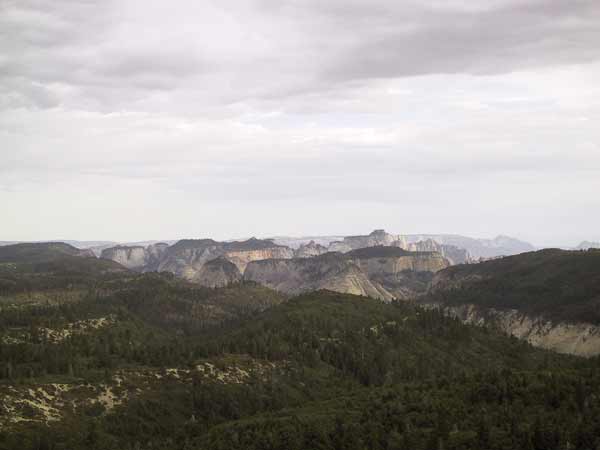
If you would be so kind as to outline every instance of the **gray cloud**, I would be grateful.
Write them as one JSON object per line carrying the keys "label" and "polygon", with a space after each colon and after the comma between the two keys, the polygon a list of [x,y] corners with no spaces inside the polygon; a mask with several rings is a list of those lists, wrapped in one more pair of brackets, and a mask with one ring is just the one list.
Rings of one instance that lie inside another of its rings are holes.
{"label": "gray cloud", "polygon": [[[351,0],[160,2],[156,0],[0,0],[0,202],[14,219],[3,226],[1,239],[39,239],[68,235],[74,238],[166,238],[194,231],[194,223],[208,224],[192,235],[228,233],[232,236],[276,233],[363,232],[373,225],[399,232],[451,231],[487,235],[512,232],[540,243],[572,243],[579,239],[597,239],[600,205],[594,192],[600,175],[600,87],[600,4],[596,1],[491,0],[484,2],[457,0],[403,1]],[[138,204],[142,215],[157,221],[153,227],[129,217],[113,228],[108,222],[132,209]],[[88,213],[99,219],[79,228],[71,217]],[[236,218],[258,214],[244,230]],[[555,219],[555,225],[544,228],[546,216]]]}
{"label": "gray cloud", "polygon": [[[8,55],[2,62],[3,79],[26,78],[30,83],[67,85],[74,91],[62,101],[78,107],[78,94],[92,97],[99,103],[118,110],[148,91],[182,89],[195,91],[203,101],[227,102],[276,97],[292,93],[306,94],[334,88],[333,84],[349,80],[445,73],[502,73],[541,66],[597,61],[600,56],[599,38],[600,5],[592,0],[579,0],[567,3],[542,1],[508,2],[490,2],[487,9],[464,2],[391,2],[387,1],[257,2],[258,8],[240,7],[239,2],[207,3],[203,9],[194,2],[182,2],[167,9],[159,2],[34,1],[14,2],[4,0],[0,28],[3,32],[2,53]],[[21,95],[42,107],[48,107],[23,89]],[[111,90],[138,91],[138,95],[123,95],[121,99]]]}

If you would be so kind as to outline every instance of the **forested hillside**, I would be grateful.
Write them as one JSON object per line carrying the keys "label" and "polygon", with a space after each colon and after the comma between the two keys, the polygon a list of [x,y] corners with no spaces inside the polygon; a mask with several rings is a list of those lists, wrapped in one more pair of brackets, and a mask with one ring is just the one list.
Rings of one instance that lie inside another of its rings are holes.
{"label": "forested hillside", "polygon": [[485,307],[504,308],[512,308],[531,315],[542,315],[558,321],[576,321],[600,324],[600,250],[591,249],[586,251],[567,251],[555,249],[549,249],[497,259],[476,264],[454,266],[437,273],[434,278],[431,293],[423,302],[437,302],[449,305],[472,304]]}
{"label": "forested hillside", "polygon": [[134,274],[128,271],[107,272],[101,267],[88,272],[82,284],[64,284],[66,273],[59,270],[42,272],[48,286],[55,277],[63,292],[77,291],[77,296],[62,296],[27,279],[37,277],[34,271],[17,267],[13,275],[14,291],[0,295],[0,449],[240,449],[407,449],[547,449],[595,450],[600,441],[600,362],[541,350],[486,328],[465,325],[434,310],[425,310],[405,302],[384,303],[365,297],[320,290],[290,299],[253,283],[237,283],[221,288],[201,287],[166,274]]}

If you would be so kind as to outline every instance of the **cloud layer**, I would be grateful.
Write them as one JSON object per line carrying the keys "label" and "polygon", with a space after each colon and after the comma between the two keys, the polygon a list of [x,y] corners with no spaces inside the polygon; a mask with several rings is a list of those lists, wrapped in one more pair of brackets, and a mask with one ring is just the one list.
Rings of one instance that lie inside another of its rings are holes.
{"label": "cloud layer", "polygon": [[600,3],[593,1],[552,2],[539,0],[449,1],[298,1],[200,2],[33,0],[0,0],[0,202],[6,212],[0,239],[101,238],[122,240],[190,236],[227,237],[276,234],[355,233],[382,226],[397,232],[453,232],[478,235],[511,233],[539,244],[573,244],[582,239],[599,239],[600,137]]}

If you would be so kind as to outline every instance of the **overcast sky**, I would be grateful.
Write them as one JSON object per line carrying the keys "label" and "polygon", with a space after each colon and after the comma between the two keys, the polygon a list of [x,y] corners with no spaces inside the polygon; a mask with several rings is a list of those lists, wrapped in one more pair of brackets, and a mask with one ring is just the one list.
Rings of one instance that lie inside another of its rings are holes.
{"label": "overcast sky", "polygon": [[387,0],[182,0],[0,0],[0,240],[88,239],[135,240],[198,237],[228,238],[276,235],[357,234],[381,227],[396,233],[457,233],[486,238],[505,233],[542,245],[574,245],[583,239],[600,240],[600,4],[599,0]]}

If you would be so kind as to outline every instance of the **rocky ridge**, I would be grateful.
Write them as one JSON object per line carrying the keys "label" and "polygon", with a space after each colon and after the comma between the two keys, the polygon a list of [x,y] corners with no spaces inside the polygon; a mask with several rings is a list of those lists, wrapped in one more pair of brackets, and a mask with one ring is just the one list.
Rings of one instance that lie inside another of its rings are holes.
{"label": "rocky ridge", "polygon": [[206,262],[195,275],[193,280],[201,285],[209,287],[223,287],[235,282],[241,281],[242,275],[237,266],[225,257],[221,256],[217,258]]}
{"label": "rocky ridge", "polygon": [[405,235],[404,237],[409,244],[430,239],[440,244],[454,246],[466,250],[472,259],[478,260],[482,258],[486,259],[501,256],[508,256],[536,250],[534,246],[529,243],[511,237],[500,235],[492,239],[478,239],[465,236],[448,234],[420,234],[418,235]]}
{"label": "rocky ridge", "polygon": [[[433,274],[449,265],[471,263],[470,253],[465,249],[449,243],[441,243],[433,237],[418,239],[414,236],[390,234],[380,228],[367,235],[348,236],[325,245],[313,240],[301,243],[295,249],[277,243],[273,240],[252,238],[244,241],[221,242],[210,239],[185,239],[170,245],[160,243],[147,246],[118,246],[104,250],[101,257],[115,261],[126,267],[140,272],[157,271],[167,271],[187,280],[211,287],[221,286],[244,279],[259,282],[287,293],[295,293],[324,288],[337,291],[371,296],[385,300],[411,298],[425,292]],[[250,271],[246,269],[257,261],[266,261],[261,264],[255,264]],[[371,256],[373,247],[377,249],[377,256]],[[300,262],[295,259],[307,259],[312,261]],[[328,254],[339,255],[319,258]],[[383,248],[392,250],[385,253]]]}
{"label": "rocky ridge", "polygon": [[437,252],[446,258],[452,265],[459,264],[463,264],[471,262],[471,258],[467,250],[453,245],[449,245],[441,244],[432,239],[428,239],[407,244],[407,249],[411,251],[420,252]]}
{"label": "rocky ridge", "polygon": [[328,252],[328,248],[315,242],[316,241],[312,240],[307,243],[301,245],[294,251],[294,257],[299,258],[304,258],[318,256],[324,254]]}
{"label": "rocky ridge", "polygon": [[[243,273],[248,263],[255,260],[275,258],[291,258],[295,255],[292,249],[278,245],[269,240],[263,240],[252,238],[246,241],[220,242],[209,239],[191,239],[181,240],[170,246],[162,243],[150,245],[146,248],[139,246],[132,247],[118,246],[103,250],[101,257],[115,261],[128,268],[142,272],[155,271],[167,271],[190,281],[204,280],[210,285],[219,284],[221,279],[210,281],[206,278],[214,267],[203,270],[205,264],[218,258],[224,258],[235,265],[240,274]],[[221,269],[226,270],[227,278],[238,278],[232,272],[230,267],[225,268],[221,262]]]}
{"label": "rocky ridge", "polygon": [[[113,260],[126,267],[140,272],[157,271],[167,271],[187,280],[211,287],[220,286],[243,279],[261,282],[269,286],[277,286],[284,292],[291,293],[324,288],[338,291],[372,296],[386,300],[394,298],[407,298],[423,291],[428,280],[421,274],[434,272],[461,258],[466,259],[466,254],[457,249],[445,247],[431,241],[409,245],[398,235],[391,235],[382,230],[376,230],[365,236],[352,236],[333,242],[328,248],[312,240],[301,245],[295,250],[268,240],[252,238],[245,241],[219,242],[211,239],[181,240],[171,246],[161,243],[144,246],[118,246],[102,251],[102,258]],[[328,254],[332,255],[314,261],[282,263],[281,261],[296,259],[313,259]],[[256,266],[247,273],[247,267],[255,261],[277,261]],[[271,267],[272,275],[258,274],[258,267]],[[301,275],[305,269],[309,272],[316,270],[320,275],[316,277]],[[335,248],[345,250],[342,252],[331,252]],[[412,252],[405,251],[404,247],[409,247]]]}
{"label": "rocky ridge", "polygon": [[244,274],[244,279],[254,281],[285,293],[294,294],[312,290],[325,289],[345,293],[368,296],[386,301],[411,298],[424,292],[433,273],[449,266],[448,261],[437,253],[419,253],[409,252],[396,247],[378,246],[355,250],[345,254],[332,252],[310,258],[297,258],[285,260],[267,260],[250,262]]}
{"label": "rocky ridge", "polygon": [[368,235],[352,236],[347,236],[341,241],[335,241],[331,243],[328,248],[329,251],[346,253],[346,252],[362,248],[378,246],[393,246],[407,249],[407,244],[403,236],[390,234],[381,229],[379,230],[375,230]]}
{"label": "rocky ridge", "polygon": [[147,247],[139,246],[117,246],[102,250],[100,258],[112,260],[131,270],[136,270],[153,269],[158,265],[162,257],[168,248],[168,244],[164,243],[156,243]]}

